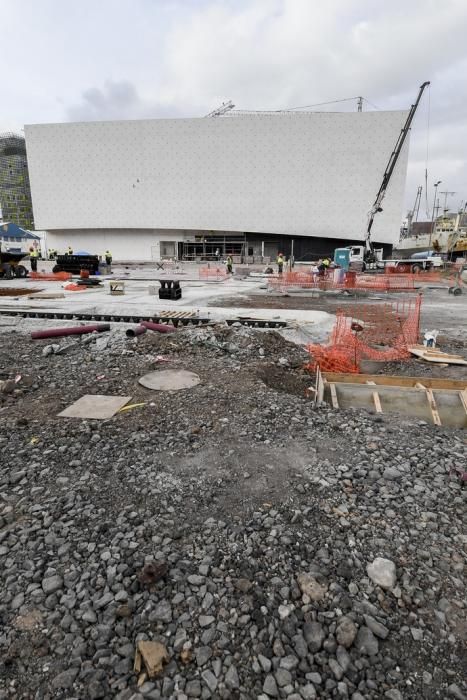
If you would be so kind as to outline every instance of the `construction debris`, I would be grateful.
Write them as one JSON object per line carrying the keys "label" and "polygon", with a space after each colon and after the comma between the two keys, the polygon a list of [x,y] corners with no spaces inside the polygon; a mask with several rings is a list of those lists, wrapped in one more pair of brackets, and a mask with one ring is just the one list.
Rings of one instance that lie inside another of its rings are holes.
{"label": "construction debris", "polygon": [[146,677],[150,679],[162,673],[163,667],[168,663],[170,658],[166,647],[159,642],[149,641],[139,641],[136,648],[134,664],[134,671],[139,674],[142,668],[142,664],[144,664]]}
{"label": "construction debris", "polygon": [[407,347],[410,353],[428,362],[459,365],[467,365],[467,361],[461,356],[443,352],[423,345],[415,345]]}
{"label": "construction debris", "polygon": [[120,408],[118,412],[120,413],[140,407],[145,406],[147,402],[138,402],[140,403],[128,404],[126,405],[121,408]]}

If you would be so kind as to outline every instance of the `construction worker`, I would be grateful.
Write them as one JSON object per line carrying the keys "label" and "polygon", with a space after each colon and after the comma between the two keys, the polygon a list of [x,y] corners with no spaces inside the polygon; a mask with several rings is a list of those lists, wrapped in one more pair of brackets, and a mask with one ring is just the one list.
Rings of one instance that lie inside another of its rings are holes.
{"label": "construction worker", "polygon": [[279,253],[277,258],[278,272],[279,275],[282,275],[283,271],[283,266],[285,261],[284,257],[282,253]]}
{"label": "construction worker", "polygon": [[232,255],[229,255],[226,260],[226,265],[228,274],[233,274],[233,260],[231,256]]}
{"label": "construction worker", "polygon": [[106,265],[110,266],[112,262],[112,256],[110,251],[106,249],[105,254],[105,259]]}
{"label": "construction worker", "polygon": [[72,256],[73,254],[73,250],[69,244],[66,254],[67,255]]}
{"label": "construction worker", "polygon": [[32,247],[29,250],[29,254],[31,269],[31,271],[36,272],[37,272],[37,262],[39,255],[38,250]]}

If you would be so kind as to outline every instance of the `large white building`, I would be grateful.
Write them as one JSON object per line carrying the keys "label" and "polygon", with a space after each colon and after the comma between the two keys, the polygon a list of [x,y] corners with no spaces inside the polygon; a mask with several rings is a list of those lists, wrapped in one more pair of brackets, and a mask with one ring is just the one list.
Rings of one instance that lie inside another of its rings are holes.
{"label": "large white building", "polygon": [[[363,240],[369,212],[390,155],[407,115],[405,111],[348,113],[258,113],[206,118],[27,125],[25,130],[33,204],[35,228],[48,231],[48,245],[63,251],[68,245],[101,255],[108,248],[118,260],[149,260],[167,256],[208,257],[216,252],[258,256],[289,252],[293,238],[296,258],[333,252],[334,247]],[[405,184],[408,147],[406,142],[383,205],[384,211],[376,216],[372,237],[377,244],[391,245],[398,240]]]}

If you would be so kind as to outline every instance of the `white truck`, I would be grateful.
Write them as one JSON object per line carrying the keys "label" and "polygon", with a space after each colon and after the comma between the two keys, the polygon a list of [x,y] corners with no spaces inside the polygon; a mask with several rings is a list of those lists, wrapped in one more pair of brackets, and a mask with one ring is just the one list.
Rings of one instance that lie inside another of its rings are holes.
{"label": "white truck", "polygon": [[[399,259],[383,259],[383,249],[374,249],[375,262],[370,264],[366,260],[366,248],[363,246],[350,246],[345,249],[337,249],[338,251],[345,250],[349,250],[348,268],[352,270],[367,271],[373,269],[383,270],[389,267],[393,267],[398,268],[401,272],[411,272],[416,273],[422,270],[429,270],[437,267],[441,267],[444,263],[442,257],[436,254],[431,251],[426,253],[416,253],[409,258]],[[339,262],[335,255],[335,262]]]}

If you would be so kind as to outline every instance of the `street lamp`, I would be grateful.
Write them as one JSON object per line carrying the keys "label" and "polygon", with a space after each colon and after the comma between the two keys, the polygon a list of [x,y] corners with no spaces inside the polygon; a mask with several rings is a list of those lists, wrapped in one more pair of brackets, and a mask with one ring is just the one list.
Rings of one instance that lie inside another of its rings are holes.
{"label": "street lamp", "polygon": [[437,190],[442,181],[438,181],[434,183],[434,195],[432,212],[431,227],[429,242],[430,247],[431,246],[432,238],[434,227],[434,220],[435,208],[436,202]]}

